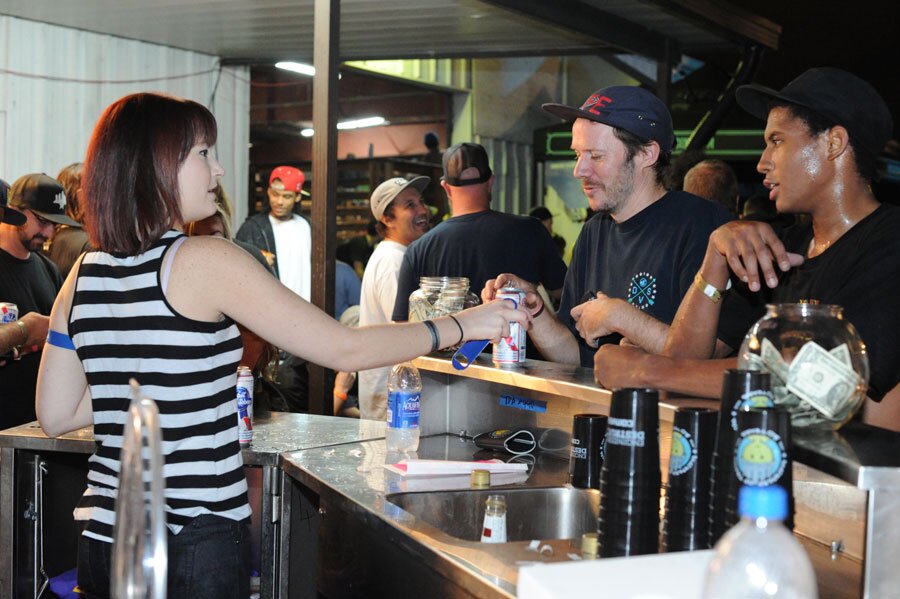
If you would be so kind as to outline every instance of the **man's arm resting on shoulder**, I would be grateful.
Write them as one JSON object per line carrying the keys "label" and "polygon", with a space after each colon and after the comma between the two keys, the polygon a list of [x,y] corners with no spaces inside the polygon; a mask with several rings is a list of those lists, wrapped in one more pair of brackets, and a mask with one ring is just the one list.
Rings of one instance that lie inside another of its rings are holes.
{"label": "man's arm resting on shoulder", "polygon": [[716,398],[720,395],[723,373],[727,369],[736,367],[736,358],[709,360],[686,358],[677,358],[649,354],[635,347],[611,345],[604,345],[596,352],[594,360],[594,374],[595,382],[608,389],[627,387],[648,387],[697,397]]}

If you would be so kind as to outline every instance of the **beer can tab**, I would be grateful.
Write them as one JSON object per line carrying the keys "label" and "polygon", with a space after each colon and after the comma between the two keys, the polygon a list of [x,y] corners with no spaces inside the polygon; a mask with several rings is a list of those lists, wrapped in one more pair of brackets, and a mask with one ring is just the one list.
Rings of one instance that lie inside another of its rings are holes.
{"label": "beer can tab", "polygon": [[454,368],[458,370],[464,370],[481,354],[488,344],[490,340],[471,340],[462,345],[454,354],[451,361]]}

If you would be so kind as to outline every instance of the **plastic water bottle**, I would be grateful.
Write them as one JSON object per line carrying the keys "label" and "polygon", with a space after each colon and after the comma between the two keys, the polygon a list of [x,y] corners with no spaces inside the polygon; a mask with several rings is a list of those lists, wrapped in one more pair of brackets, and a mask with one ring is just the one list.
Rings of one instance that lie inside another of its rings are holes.
{"label": "plastic water bottle", "polygon": [[386,415],[387,425],[386,440],[388,452],[413,452],[417,450],[419,442],[419,428],[420,396],[422,387],[420,374],[414,365],[408,362],[393,366],[388,381],[388,397]]}
{"label": "plastic water bottle", "polygon": [[715,546],[715,552],[707,571],[703,595],[704,599],[769,599],[775,597],[779,599],[817,599],[817,587],[814,570],[804,549],[793,535],[783,524],[788,512],[787,492],[780,486],[755,487],[743,486],[739,494],[739,510],[742,520],[724,535]]}

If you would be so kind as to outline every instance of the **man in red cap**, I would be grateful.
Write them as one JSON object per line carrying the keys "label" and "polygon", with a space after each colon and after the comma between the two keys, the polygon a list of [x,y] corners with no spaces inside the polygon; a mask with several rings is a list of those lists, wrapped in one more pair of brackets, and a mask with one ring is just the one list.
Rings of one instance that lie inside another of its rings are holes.
{"label": "man in red cap", "polygon": [[[272,266],[274,273],[285,286],[308,301],[311,299],[311,226],[307,220],[293,211],[303,195],[310,195],[302,189],[306,177],[300,169],[289,166],[279,166],[271,171],[267,193],[270,212],[250,217],[238,230],[235,239],[258,247]],[[301,358],[282,352],[278,375],[278,387],[292,412],[306,412],[308,407],[308,371],[306,361]]]}
{"label": "man in red cap", "polygon": [[293,211],[302,195],[310,195],[302,189],[306,177],[301,170],[290,166],[279,166],[271,171],[267,193],[270,209],[268,213],[253,216],[242,225],[235,236],[236,239],[258,247],[266,257],[280,281],[290,289],[308,301],[311,296],[311,227],[307,220]]}

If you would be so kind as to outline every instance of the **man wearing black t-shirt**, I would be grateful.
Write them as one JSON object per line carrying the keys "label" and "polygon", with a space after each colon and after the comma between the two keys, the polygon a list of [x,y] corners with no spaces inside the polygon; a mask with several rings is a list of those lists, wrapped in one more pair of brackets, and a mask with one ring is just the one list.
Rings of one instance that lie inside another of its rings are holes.
{"label": "man wearing black t-shirt", "polygon": [[[577,156],[573,174],[579,180],[592,210],[598,212],[584,226],[575,245],[557,317],[544,309],[531,292],[527,299],[535,317],[530,335],[544,356],[553,361],[591,366],[597,346],[626,340],[655,353],[662,349],[668,327],[702,260],[709,234],[730,218],[724,207],[684,192],[666,192],[662,181],[675,143],[671,117],[665,105],[650,92],[634,86],[615,86],[595,91],[580,108],[545,103],[543,109],[572,122],[572,148]],[[488,283],[482,295],[489,300],[497,289],[508,284],[533,289],[523,272],[509,271]]]}
{"label": "man wearing black t-shirt", "polygon": [[[0,370],[0,430],[35,420],[35,390],[42,345],[47,334],[48,316],[62,283],[61,275],[55,265],[39,252],[43,243],[54,236],[56,224],[78,225],[65,215],[66,200],[63,188],[56,180],[46,175],[37,173],[24,176],[15,181],[9,191],[8,203],[26,216],[25,223],[18,226],[4,222],[0,226],[0,301],[16,304],[20,316],[29,315],[22,336],[25,344],[18,348],[16,359],[6,359]],[[29,345],[38,339],[38,346]]]}
{"label": "man wearing black t-shirt", "polygon": [[490,209],[491,194],[494,178],[485,149],[480,144],[462,143],[449,148],[443,155],[444,176],[441,183],[447,194],[453,217],[441,223],[410,245],[403,258],[397,281],[397,292],[392,315],[392,321],[406,321],[408,317],[408,301],[410,294],[419,287],[419,278],[425,276],[443,276],[468,277],[472,291],[478,294],[488,279],[506,271],[518,272],[535,284],[542,283],[551,295],[558,295],[566,274],[566,268],[550,235],[538,219],[531,217],[501,213]]}
{"label": "man wearing black t-shirt", "polygon": [[[727,356],[737,349],[750,326],[763,315],[766,302],[805,302],[842,305],[844,317],[853,324],[866,344],[870,367],[869,398],[878,401],[900,382],[900,273],[900,209],[879,203],[872,193],[870,182],[875,173],[876,158],[893,132],[893,121],[885,102],[869,84],[847,72],[827,67],[806,71],[779,92],[756,85],[741,86],[736,93],[739,104],[754,116],[767,119],[764,150],[757,167],[780,213],[808,213],[810,222],[790,227],[778,236],[767,223],[736,220],[711,234],[702,265],[677,314],[663,353],[670,357],[648,355],[631,348],[602,348],[595,358],[595,380],[608,387],[648,386],[708,397],[717,397],[724,368],[734,367],[734,359],[710,360]],[[735,288],[725,292],[730,278]],[[882,423],[896,428],[900,423]]]}

